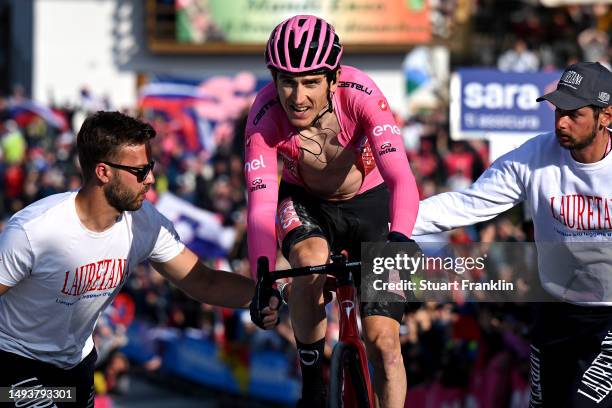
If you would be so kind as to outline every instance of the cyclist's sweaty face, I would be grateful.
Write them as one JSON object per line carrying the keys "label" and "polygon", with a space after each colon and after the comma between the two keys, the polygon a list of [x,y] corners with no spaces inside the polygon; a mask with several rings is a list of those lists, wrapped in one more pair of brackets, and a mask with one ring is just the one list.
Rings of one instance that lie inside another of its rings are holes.
{"label": "cyclist's sweaty face", "polygon": [[590,145],[595,138],[597,130],[597,120],[591,107],[587,106],[579,109],[569,111],[565,111],[558,108],[555,111],[555,133],[559,143],[563,148],[580,150]]}
{"label": "cyclist's sweaty face", "polygon": [[276,86],[281,104],[286,113],[291,124],[299,130],[310,127],[314,119],[328,107],[328,92],[334,92],[336,87],[336,83],[328,84],[325,74],[298,76],[279,73],[276,77]]}

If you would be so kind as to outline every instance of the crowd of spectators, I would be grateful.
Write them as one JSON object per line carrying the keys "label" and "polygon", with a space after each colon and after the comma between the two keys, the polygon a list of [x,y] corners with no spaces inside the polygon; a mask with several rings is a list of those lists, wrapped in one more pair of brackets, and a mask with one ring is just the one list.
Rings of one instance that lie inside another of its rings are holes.
{"label": "crowd of spectators", "polygon": [[[447,303],[425,302],[420,308],[407,308],[401,331],[402,348],[412,397],[418,400],[420,391],[442,386],[464,398],[474,398],[484,406],[524,406],[529,363],[528,330],[531,309],[528,304],[506,303]],[[277,330],[265,332],[254,328],[246,311],[231,311],[198,304],[168,284],[149,265],[141,265],[133,272],[123,291],[136,308],[121,312],[130,314],[129,319],[112,317],[113,309],[100,320],[95,337],[100,356],[96,385],[99,392],[125,392],[129,386],[126,377],[130,364],[120,350],[127,340],[126,329],[133,317],[154,327],[197,333],[200,338],[216,342],[229,354],[248,366],[248,351],[273,349],[285,353],[290,361],[296,361],[291,326],[286,312]],[[17,86],[12,95],[0,98],[0,223],[30,203],[54,193],[78,189],[80,178],[75,152],[76,132],[85,116],[93,110],[111,108],[108,101],[97,99],[83,89],[79,106],[43,106],[30,101]],[[541,15],[538,8],[522,4],[503,24],[494,23],[500,16],[487,16],[487,6],[474,19],[475,31],[491,26],[499,41],[489,47],[481,47],[473,57],[474,64],[496,66],[503,70],[522,72],[563,67],[574,60],[597,60],[609,66],[612,17],[609,6],[571,6],[555,9]],[[243,133],[246,116],[245,111],[234,125],[233,137],[219,139],[214,153],[189,151],[181,144],[180,129],[153,115],[145,116],[160,133],[153,143],[156,183],[148,198],[153,202],[167,190],[196,206],[218,214],[224,225],[236,228],[236,240],[225,261],[234,272],[250,276],[245,235],[245,189],[243,177]],[[448,101],[441,101],[436,109],[406,118],[404,127],[419,125],[418,143],[407,143],[409,157],[422,199],[443,191],[465,188],[490,164],[485,141],[452,141],[449,136]],[[525,220],[519,208],[485,225],[455,231],[440,238],[455,243],[486,242],[526,242],[531,240],[530,223]],[[338,335],[337,305],[333,302],[328,305],[329,313],[327,357]],[[159,368],[159,359],[155,357],[144,363],[145,369],[153,371]],[[218,265],[218,259],[207,259],[211,264]],[[143,115],[135,108],[129,114]]]}

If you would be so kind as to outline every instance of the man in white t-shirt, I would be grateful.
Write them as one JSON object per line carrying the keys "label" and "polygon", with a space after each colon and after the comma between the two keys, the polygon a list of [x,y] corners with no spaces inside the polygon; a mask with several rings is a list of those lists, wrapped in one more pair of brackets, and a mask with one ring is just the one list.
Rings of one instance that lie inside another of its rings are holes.
{"label": "man in white t-shirt", "polygon": [[[154,181],[150,141],[156,134],[151,126],[118,112],[99,112],[86,119],[78,135],[77,146],[83,178],[83,186],[79,191],[56,194],[35,202],[13,216],[8,222],[0,238],[0,387],[10,387],[18,391],[43,386],[52,391],[58,387],[75,387],[70,396],[58,391],[53,395],[76,398],[76,402],[65,402],[67,407],[93,407],[93,369],[96,357],[92,334],[97,319],[106,306],[110,304],[136,266],[147,260],[167,279],[191,297],[205,303],[234,308],[248,307],[255,289],[254,281],[240,275],[209,269],[181,242],[170,221],[158,212],[144,197]],[[29,399],[14,391],[11,406],[62,406],[61,402],[43,398]],[[262,326],[273,327],[277,320],[277,299],[272,298],[262,317]]]}
{"label": "man in white t-shirt", "polygon": [[611,139],[612,107],[609,102],[612,91],[612,73],[599,63],[579,63],[569,66],[563,73],[556,90],[536,100],[549,102],[556,107],[554,132],[539,135],[495,161],[474,184],[462,191],[439,194],[421,202],[413,235],[435,233],[488,220],[524,201],[533,220],[538,256],[538,267],[541,284],[558,302],[539,304],[532,334],[531,377],[531,407],[612,407],[612,168]]}

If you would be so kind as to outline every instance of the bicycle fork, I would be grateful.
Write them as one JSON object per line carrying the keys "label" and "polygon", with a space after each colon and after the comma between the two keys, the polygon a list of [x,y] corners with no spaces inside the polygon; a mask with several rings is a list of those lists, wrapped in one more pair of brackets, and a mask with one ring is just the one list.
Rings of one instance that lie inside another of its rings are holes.
{"label": "bicycle fork", "polygon": [[[374,394],[371,382],[367,356],[364,344],[360,337],[357,320],[357,311],[356,290],[351,273],[347,272],[346,276],[338,276],[336,279],[336,292],[340,315],[339,322],[339,340],[352,346],[357,350],[359,358],[359,365],[364,378],[371,406],[374,406]],[[348,405],[352,407],[358,405]]]}

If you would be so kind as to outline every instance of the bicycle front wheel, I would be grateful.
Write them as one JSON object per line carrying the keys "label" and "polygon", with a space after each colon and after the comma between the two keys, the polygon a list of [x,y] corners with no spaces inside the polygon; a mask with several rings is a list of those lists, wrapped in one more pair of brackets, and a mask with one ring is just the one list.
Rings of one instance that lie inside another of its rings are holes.
{"label": "bicycle front wheel", "polygon": [[366,380],[364,374],[361,369],[360,358],[357,350],[353,345],[339,341],[333,350],[331,360],[330,377],[329,408],[351,408],[355,407],[364,408],[370,408],[371,406],[367,389]]}

